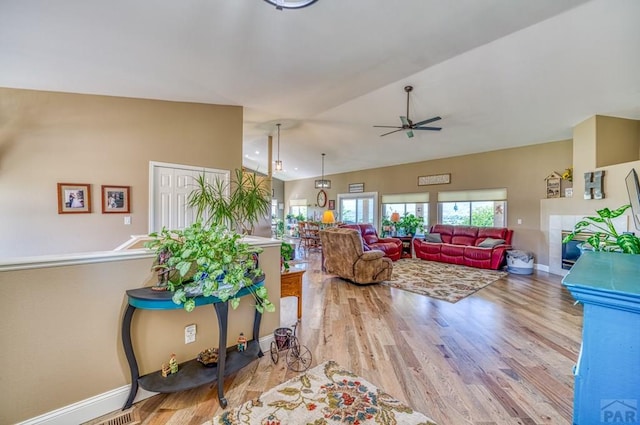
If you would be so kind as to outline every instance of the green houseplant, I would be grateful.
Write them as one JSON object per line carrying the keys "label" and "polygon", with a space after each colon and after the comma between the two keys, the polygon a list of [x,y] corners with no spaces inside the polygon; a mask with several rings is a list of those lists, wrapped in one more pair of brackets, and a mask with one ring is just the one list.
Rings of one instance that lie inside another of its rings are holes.
{"label": "green houseplant", "polygon": [[234,228],[245,234],[252,234],[256,223],[264,216],[269,216],[271,205],[271,196],[265,180],[260,178],[254,173],[236,169],[234,178],[228,183],[220,179],[216,179],[211,183],[207,181],[204,174],[199,175],[195,180],[195,188],[189,194],[187,198],[187,206],[195,208],[197,218],[202,220],[205,225],[219,226],[223,225],[229,228]]}
{"label": "green houseplant", "polygon": [[563,243],[569,242],[579,233],[589,227],[596,230],[587,240],[588,244],[596,251],[609,251],[626,253],[631,254],[640,254],[640,239],[634,235],[629,233],[625,233],[619,234],[614,227],[612,220],[617,217],[621,216],[631,205],[625,205],[613,210],[606,208],[596,211],[598,215],[596,216],[585,217],[574,226],[574,230],[563,239]]}
{"label": "green houseplant", "polygon": [[423,217],[417,217],[413,214],[409,213],[405,213],[396,226],[398,229],[402,229],[406,235],[411,235],[409,236],[415,235],[418,228],[422,228],[423,224]]}
{"label": "green houseplant", "polygon": [[[153,249],[161,260],[153,267],[166,275],[168,279],[168,289],[174,292],[172,299],[177,304],[183,304],[185,311],[192,311],[195,307],[195,297],[199,295],[217,297],[224,301],[230,300],[232,308],[237,308],[240,300],[236,295],[242,288],[247,287],[262,279],[263,273],[257,263],[257,255],[263,250],[240,240],[242,236],[222,226],[205,226],[201,221],[197,221],[183,230],[168,230],[163,228],[161,232],[149,234],[152,239],[144,245],[148,248]],[[256,302],[255,307],[259,312],[276,310],[274,306],[268,299],[267,288],[260,287],[252,292]]]}

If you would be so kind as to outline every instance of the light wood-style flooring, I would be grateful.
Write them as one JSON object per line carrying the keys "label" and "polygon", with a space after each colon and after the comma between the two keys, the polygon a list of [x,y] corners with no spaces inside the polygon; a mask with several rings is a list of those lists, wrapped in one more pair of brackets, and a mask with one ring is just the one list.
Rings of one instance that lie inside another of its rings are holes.
{"label": "light wood-style flooring", "polygon": [[[582,308],[574,305],[559,276],[536,271],[532,276],[513,275],[492,284],[469,297],[453,304],[381,285],[358,286],[320,272],[320,254],[306,253],[308,263],[303,285],[303,316],[298,335],[313,354],[313,366],[331,358],[442,425],[539,424],[571,424],[573,392],[572,368],[577,360],[581,340]],[[221,411],[217,399],[217,389],[205,386],[181,393],[154,396],[134,406],[144,425],[175,424],[200,425]],[[225,381],[225,392],[231,408],[296,375],[288,370],[283,360],[274,366],[268,354]],[[283,301],[283,317],[295,318],[295,297]]]}

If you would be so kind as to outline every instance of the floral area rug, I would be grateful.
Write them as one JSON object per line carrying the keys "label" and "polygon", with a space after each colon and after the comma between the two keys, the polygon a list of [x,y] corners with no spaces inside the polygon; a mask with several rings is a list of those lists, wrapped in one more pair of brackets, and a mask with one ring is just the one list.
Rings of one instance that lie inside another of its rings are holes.
{"label": "floral area rug", "polygon": [[454,303],[470,295],[501,278],[509,274],[501,271],[490,270],[424,260],[415,259],[401,259],[393,263],[393,270],[391,279],[382,283],[382,284]]}
{"label": "floral area rug", "polygon": [[238,424],[265,425],[323,425],[338,424],[361,425],[369,424],[384,425],[400,424],[415,425],[435,425],[435,422],[392,397],[365,380],[346,370],[333,361],[328,361],[262,394],[258,399],[252,400],[237,408],[229,410],[202,425],[234,425]]}

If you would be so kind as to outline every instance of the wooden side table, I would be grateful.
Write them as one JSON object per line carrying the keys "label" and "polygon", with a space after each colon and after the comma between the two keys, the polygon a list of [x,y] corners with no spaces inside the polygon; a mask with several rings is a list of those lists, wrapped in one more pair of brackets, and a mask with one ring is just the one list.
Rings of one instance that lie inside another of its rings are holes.
{"label": "wooden side table", "polygon": [[399,239],[401,240],[403,245],[402,250],[402,254],[401,258],[412,258],[412,244],[413,236],[396,236],[395,238]]}
{"label": "wooden side table", "polygon": [[302,277],[306,270],[293,268],[286,272],[281,274],[281,297],[293,296],[297,297],[297,315],[299,321],[302,315]]}

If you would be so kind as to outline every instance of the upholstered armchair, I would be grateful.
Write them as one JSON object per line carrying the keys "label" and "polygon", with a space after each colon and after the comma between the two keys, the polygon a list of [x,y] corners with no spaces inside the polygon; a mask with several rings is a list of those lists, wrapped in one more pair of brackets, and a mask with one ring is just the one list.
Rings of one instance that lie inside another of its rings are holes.
{"label": "upholstered armchair", "polygon": [[320,231],[320,236],[323,249],[324,265],[326,271],[357,284],[364,284],[377,283],[390,279],[393,266],[391,261],[381,250],[372,250],[364,251],[362,237],[358,230],[347,228],[330,228]]}

